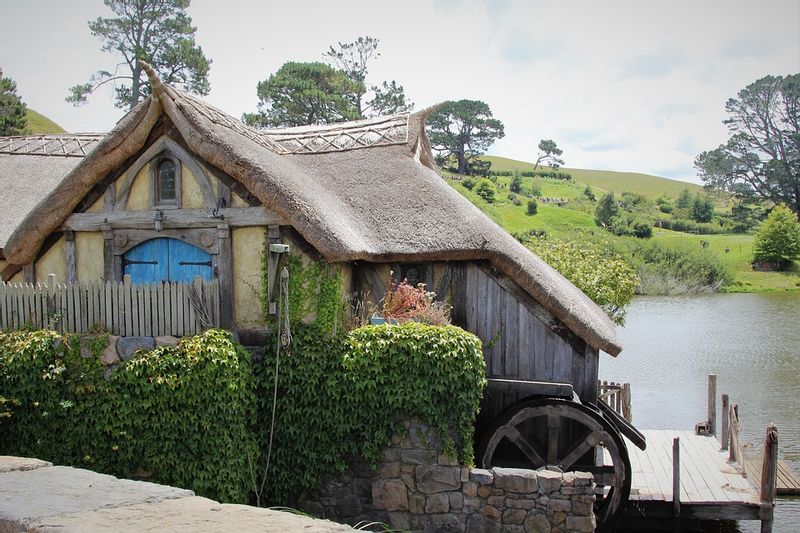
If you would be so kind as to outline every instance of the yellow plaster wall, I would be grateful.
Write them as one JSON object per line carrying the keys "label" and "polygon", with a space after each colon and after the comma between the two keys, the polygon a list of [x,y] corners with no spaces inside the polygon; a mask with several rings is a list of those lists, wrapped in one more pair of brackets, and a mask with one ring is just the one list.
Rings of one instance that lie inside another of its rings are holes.
{"label": "yellow plaster wall", "polygon": [[231,191],[231,201],[232,207],[250,207],[248,203],[235,193]]}
{"label": "yellow plaster wall", "polygon": [[[149,165],[145,165],[138,173],[132,184],[125,209],[132,211],[147,210],[151,209],[150,200],[150,176]],[[117,190],[119,195],[120,186],[124,181],[124,175],[118,182]]]}
{"label": "yellow plaster wall", "polygon": [[182,197],[181,202],[183,208],[203,208],[207,207],[205,199],[202,190],[199,185],[195,176],[186,165],[182,164],[181,169],[181,191]]}
{"label": "yellow plaster wall", "polygon": [[103,212],[104,210],[104,199],[102,196],[92,204],[87,210],[87,212],[94,213]]}
{"label": "yellow plaster wall", "polygon": [[232,251],[234,295],[234,321],[237,328],[242,329],[253,329],[265,326],[262,312],[260,299],[262,263],[261,259],[264,248],[266,228],[261,227],[246,227],[232,229]]}
{"label": "yellow plaster wall", "polygon": [[49,274],[55,274],[57,282],[66,282],[66,250],[64,238],[62,237],[36,262],[35,269],[37,282],[46,282]]}
{"label": "yellow plaster wall", "polygon": [[[8,264],[6,260],[0,259],[0,274],[5,269]],[[5,281],[7,280],[2,280]]]}
{"label": "yellow plaster wall", "polygon": [[76,259],[76,274],[78,281],[96,280],[103,279],[104,273],[104,244],[102,232],[75,232]]}

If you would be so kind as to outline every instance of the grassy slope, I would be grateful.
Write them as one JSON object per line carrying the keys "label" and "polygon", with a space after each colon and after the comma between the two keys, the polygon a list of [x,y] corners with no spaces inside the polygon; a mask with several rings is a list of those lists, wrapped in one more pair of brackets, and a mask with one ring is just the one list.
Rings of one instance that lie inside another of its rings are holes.
{"label": "grassy slope", "polygon": [[[509,178],[499,177],[496,203],[489,204],[457,182],[449,179],[450,184],[510,233],[527,231],[532,229],[545,230],[550,234],[561,238],[579,238],[590,233],[608,240],[616,238],[595,226],[590,207],[586,212],[540,203],[537,216],[527,215],[524,197],[522,206],[516,206],[507,199]],[[789,272],[754,272],[751,267],[753,236],[737,234],[725,235],[695,235],[656,229],[653,238],[667,242],[673,242],[678,239],[694,242],[700,247],[702,241],[708,241],[708,253],[717,253],[729,267],[735,278],[735,282],[725,290],[737,292],[800,290],[800,270],[796,265]],[[664,192],[674,198],[687,186],[691,193],[702,192],[701,186],[644,174],[574,169],[564,168],[574,176],[574,184],[545,179],[541,180],[542,195],[571,199],[580,197],[586,183],[595,188],[617,192],[628,191],[640,193],[653,199]],[[495,156],[486,156],[497,170],[530,170],[533,164]]]}
{"label": "grassy slope", "polygon": [[[571,174],[576,182],[618,194],[624,191],[635,192],[654,199],[664,192],[675,199],[684,188],[688,188],[691,194],[704,193],[703,188],[699,185],[646,174],[624,172],[577,169],[562,166],[561,170]],[[495,156],[484,156],[484,159],[492,162],[492,169],[499,170],[512,170],[516,169],[530,171],[534,167],[531,163]]]}
{"label": "grassy slope", "polygon": [[31,109],[27,109],[26,115],[27,123],[27,128],[31,134],[39,135],[40,134],[65,133],[65,130],[48,118]]}

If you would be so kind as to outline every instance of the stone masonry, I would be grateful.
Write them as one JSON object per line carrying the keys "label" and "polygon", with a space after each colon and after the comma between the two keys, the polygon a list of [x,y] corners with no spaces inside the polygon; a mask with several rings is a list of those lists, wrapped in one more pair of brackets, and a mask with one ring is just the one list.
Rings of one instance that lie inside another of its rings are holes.
{"label": "stone masonry", "polygon": [[460,467],[456,460],[441,453],[438,440],[425,425],[406,421],[404,434],[393,439],[376,471],[372,470],[363,460],[351,459],[349,469],[344,475],[326,480],[321,488],[301,503],[302,508],[310,513],[340,522],[355,523],[363,520],[384,522],[397,529],[410,531],[503,532],[535,533],[590,532],[595,530],[594,506],[594,478],[590,473],[541,471],[502,468],[482,469]]}

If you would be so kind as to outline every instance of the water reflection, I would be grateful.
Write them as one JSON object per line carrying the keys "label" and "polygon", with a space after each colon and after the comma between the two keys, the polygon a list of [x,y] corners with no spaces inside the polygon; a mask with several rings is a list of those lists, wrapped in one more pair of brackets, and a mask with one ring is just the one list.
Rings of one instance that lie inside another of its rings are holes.
{"label": "water reflection", "polygon": [[[718,393],[729,393],[732,403],[738,403],[745,438],[748,442],[762,443],[766,425],[772,421],[778,426],[780,437],[779,453],[782,459],[791,463],[800,472],[800,330],[800,293],[709,295],[693,297],[640,297],[635,300],[629,310],[626,326],[618,331],[625,350],[616,359],[603,354],[600,364],[600,379],[632,383],[634,424],[641,429],[690,429],[706,417],[706,383],[709,372],[718,374]],[[800,500],[780,500],[776,512],[775,533],[797,532],[800,521]],[[758,522],[742,522],[741,531],[759,531]]]}

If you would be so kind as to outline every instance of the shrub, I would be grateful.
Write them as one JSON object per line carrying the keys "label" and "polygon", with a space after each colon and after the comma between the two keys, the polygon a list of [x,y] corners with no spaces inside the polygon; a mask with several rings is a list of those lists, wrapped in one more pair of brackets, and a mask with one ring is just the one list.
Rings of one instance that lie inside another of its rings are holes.
{"label": "shrub", "polygon": [[88,338],[88,346],[95,346],[94,355],[83,358],[81,347],[86,348],[87,340],[46,331],[17,331],[0,334],[0,395],[11,400],[10,416],[0,420],[0,453],[36,457],[57,463],[87,468],[124,477],[150,472],[153,481],[191,489],[201,495],[227,502],[246,502],[251,483],[246,457],[257,455],[256,440],[251,428],[255,398],[250,353],[231,340],[230,332],[210,330],[195,337],[183,339],[178,347],[159,347],[125,363],[113,371],[107,383],[96,352],[106,346],[107,336]]}
{"label": "shrub", "polygon": [[753,243],[754,260],[774,262],[782,268],[794,259],[800,257],[800,224],[795,213],[783,205],[778,205],[769,215],[756,234]]}
{"label": "shrub", "polygon": [[586,185],[586,186],[582,194],[587,199],[592,202],[596,202],[596,198],[595,194],[592,189],[589,185]]}
{"label": "shrub", "polygon": [[521,206],[523,205],[523,201],[518,197],[514,197],[514,198],[512,201],[512,203],[516,206]]}
{"label": "shrub", "polygon": [[618,216],[620,213],[620,209],[613,192],[608,192],[602,196],[595,210],[595,221],[598,226],[608,226],[613,218]]}
{"label": "shrub", "polygon": [[530,215],[536,215],[538,211],[538,203],[536,199],[529,199],[527,203],[527,214]]}
{"label": "shrub", "polygon": [[[332,338],[314,325],[299,325],[294,328],[291,354],[281,358],[272,459],[266,489],[266,499],[274,504],[292,504],[299,495],[318,486],[323,475],[344,471],[347,454],[358,454],[376,465],[398,424],[399,417],[414,417],[436,429],[449,450],[464,464],[472,463],[472,433],[485,382],[485,368],[480,341],[477,337],[454,326],[432,326],[411,322],[401,325],[366,326]],[[276,362],[274,350],[268,350],[257,369],[259,392],[260,442],[267,442],[272,404]]]}
{"label": "shrub", "polygon": [[510,183],[509,190],[515,193],[520,193],[522,189],[522,178],[518,171],[515,172]]}
{"label": "shrub", "polygon": [[653,221],[648,217],[637,214],[624,213],[614,217],[610,220],[607,229],[613,234],[619,236],[631,236],[639,238],[648,238],[652,237]]}
{"label": "shrub", "polygon": [[425,285],[421,283],[414,287],[403,281],[388,289],[383,300],[382,314],[384,318],[394,320],[400,323],[415,321],[433,325],[450,325],[450,306],[445,302],[435,300],[436,293],[425,291]]}
{"label": "shrub", "polygon": [[542,197],[542,180],[539,178],[533,178],[531,185],[531,195],[535,197]]}
{"label": "shrub", "polygon": [[625,307],[632,299],[638,280],[634,269],[616,252],[606,243],[599,245],[539,238],[530,240],[526,243],[531,250],[580,289],[606,312],[610,318],[618,324],[624,323]]}
{"label": "shrub", "polygon": [[493,183],[487,179],[481,179],[477,186],[476,190],[476,194],[488,203],[494,203],[496,191],[495,187]]}
{"label": "shrub", "polygon": [[469,190],[471,190],[475,187],[476,183],[477,183],[475,179],[471,177],[465,177],[461,182],[464,187]]}
{"label": "shrub", "polygon": [[640,294],[657,295],[686,294],[708,292],[714,292],[731,281],[731,276],[727,267],[717,255],[696,245],[683,242],[668,243],[661,241],[642,241],[635,238],[622,242],[626,253],[634,266],[640,279],[640,284],[637,290]]}

